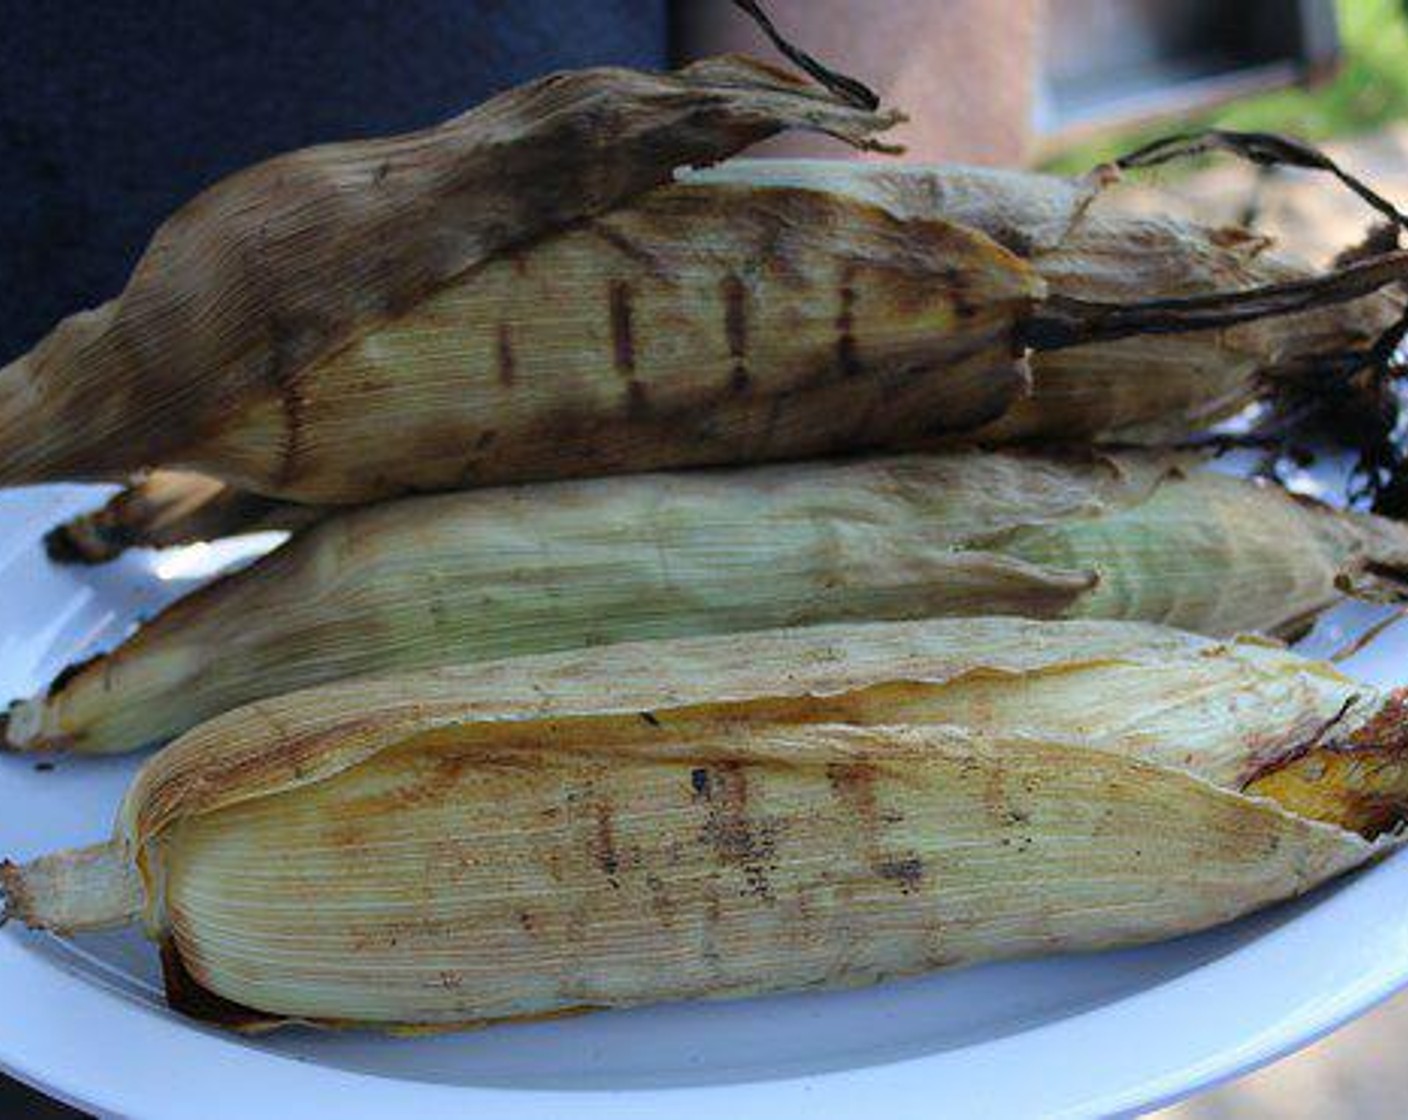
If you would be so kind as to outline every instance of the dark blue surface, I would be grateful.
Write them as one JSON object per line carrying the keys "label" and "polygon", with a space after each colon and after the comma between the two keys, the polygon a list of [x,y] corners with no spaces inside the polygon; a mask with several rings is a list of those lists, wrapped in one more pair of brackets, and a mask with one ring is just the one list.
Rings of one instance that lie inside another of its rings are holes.
{"label": "dark blue surface", "polygon": [[407,130],[441,120],[504,88],[553,69],[611,62],[663,66],[667,44],[665,0],[113,0],[0,0],[0,363],[31,346],[60,316],[115,295],[155,226],[179,204],[216,179],[262,157],[314,142]]}

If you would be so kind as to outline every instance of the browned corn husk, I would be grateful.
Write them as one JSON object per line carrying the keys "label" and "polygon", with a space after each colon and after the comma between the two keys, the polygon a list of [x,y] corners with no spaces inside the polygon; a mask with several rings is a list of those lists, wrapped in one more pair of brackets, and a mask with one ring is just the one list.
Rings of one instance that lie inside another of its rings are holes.
{"label": "browned corn husk", "polygon": [[[673,467],[796,458],[863,448],[908,448],[946,439],[1181,439],[1247,402],[1272,365],[1290,372],[1379,338],[1397,313],[1393,300],[1362,297],[1408,274],[1408,254],[1385,254],[1322,278],[1271,259],[1248,234],[1088,214],[1089,192],[1058,180],[1017,177],[985,193],[964,170],[943,206],[945,172],[886,173],[806,164],[733,176],[660,189],[518,252],[507,235],[438,270],[433,221],[391,225],[391,216],[439,196],[397,176],[379,180],[359,148],[337,150],[362,170],[327,214],[299,204],[267,167],[236,178],[212,196],[241,204],[234,222],[207,196],[159,234],[165,264],[139,270],[127,297],[59,333],[0,377],[0,482],[103,474],[137,465],[194,468],[258,493],[308,503],[353,503],[406,492]],[[250,228],[288,230],[250,279],[250,256],[226,252],[229,273],[201,274],[202,291],[233,308],[228,331],[187,330],[153,370],[131,364],[154,347],[145,284],[179,288],[211,243],[241,245]],[[103,365],[107,421],[64,424],[76,406],[58,389],[36,398],[33,374],[47,368],[46,385],[80,386]],[[796,98],[839,114],[830,124],[859,142],[885,121],[814,94],[769,90],[769,104]],[[543,186],[513,196],[523,229],[536,234],[626,199],[627,189],[569,213],[525,214]],[[385,220],[392,264],[368,270],[364,208]],[[1246,322],[1349,299],[1356,310],[1292,317],[1290,327],[1249,327]],[[1032,398],[1021,356],[1027,348],[1057,352]],[[194,353],[229,336],[240,346],[237,361]],[[731,62],[692,69],[674,82],[709,84]],[[495,165],[496,190],[510,194],[517,167]],[[1189,348],[1157,338],[1190,330],[1202,342]],[[134,337],[108,337],[113,315]],[[671,81],[614,75],[623,85]],[[262,298],[230,301],[243,284]],[[133,429],[116,439],[116,413]],[[93,336],[87,352],[69,344]]]}
{"label": "browned corn husk", "polygon": [[[742,159],[689,175],[690,181],[725,184],[744,183],[832,190],[881,206],[902,218],[942,219],[980,230],[1036,267],[1053,296],[1116,302],[1250,288],[1305,278],[1311,270],[1278,254],[1271,240],[1237,227],[1211,228],[1181,219],[1131,215],[1106,204],[1096,183],[1038,174],[957,166],[853,164],[840,161]],[[1380,293],[1352,303],[1227,328],[1172,336],[1144,335],[1032,354],[1033,393],[975,436],[984,442],[1054,439],[1159,444],[1183,442],[1256,399],[1302,383],[1322,362],[1365,350],[1404,312],[1402,296]]]}
{"label": "browned corn husk", "polygon": [[59,525],[44,537],[48,557],[56,562],[95,564],[110,561],[130,548],[165,548],[251,533],[270,531],[290,531],[309,526],[326,514],[317,507],[281,502],[238,490],[209,477],[187,472],[158,470],[130,484],[102,506]]}
{"label": "browned corn husk", "polygon": [[[9,484],[65,478],[113,479],[150,467],[199,467],[228,424],[265,407],[283,411],[255,447],[243,449],[259,468],[213,456],[231,479],[259,473],[274,494],[300,422],[306,370],[361,336],[401,317],[438,289],[503,251],[579,219],[601,212],[664,180],[680,165],[712,162],[787,127],[814,129],[864,147],[897,118],[854,106],[775,68],[739,56],[702,61],[669,75],[605,69],[557,74],[514,89],[436,128],[395,138],[322,146],[279,157],[220,182],[179,211],[158,231],[121,295],[101,307],[69,318],[35,349],[0,371],[0,479]],[[409,447],[414,433],[397,432]]]}
{"label": "browned corn husk", "polygon": [[[284,430],[285,411],[273,402],[239,416],[204,449],[211,472],[237,462],[255,490],[280,489],[299,500],[336,503],[379,493],[621,473],[667,467],[804,457],[875,445],[912,446],[947,430],[969,430],[1001,414],[1027,387],[1026,369],[1014,350],[1013,327],[1042,291],[1032,270],[982,235],[940,222],[901,222],[880,209],[814,191],[679,187],[655,192],[518,256],[500,257],[421,304],[416,311],[310,369],[300,383],[300,427]],[[282,430],[281,478],[262,476],[258,449]],[[406,438],[386,439],[388,425]]]}
{"label": "browned corn husk", "polygon": [[166,739],[239,704],[342,678],[617,642],[851,620],[1011,614],[1032,617],[1088,617],[1159,621],[1206,633],[1296,632],[1347,593],[1374,598],[1401,597],[1408,574],[1408,528],[1375,517],[1338,512],[1275,488],[1194,469],[1190,460],[1152,454],[1079,458],[962,454],[649,476],[479,491],[407,500],[336,515],[246,569],[197,592],[147,623],[115,650],[65,670],[42,695],[12,705],[3,739],[11,748],[119,752]]}
{"label": "browned corn husk", "polygon": [[257,704],[205,725],[154,758],[131,787],[113,843],[0,870],[9,913],[31,925],[69,932],[140,919],[163,950],[169,1000],[183,1011],[243,1028],[298,1021],[382,1026],[459,1025],[669,999],[749,995],[777,989],[854,984],[977,960],[1130,944],[1192,932],[1302,892],[1389,849],[1382,822],[1338,815],[1333,791],[1307,816],[1278,801],[1276,769],[1317,750],[1402,750],[1403,703],[1267,644],[1215,642],[1145,625],[987,620],[839,627],[621,646],[331,686]]}
{"label": "browned corn husk", "polygon": [[402,491],[638,470],[664,466],[796,457],[876,444],[915,444],[948,430],[970,430],[1001,414],[1026,387],[1026,371],[1014,352],[1013,325],[1041,294],[1040,282],[1024,264],[984,237],[941,222],[902,222],[880,210],[841,197],[804,191],[674,187],[515,256],[498,257],[380,330],[345,347],[299,376],[295,404],[263,382],[259,401],[228,412],[221,428],[196,435],[181,464],[236,481],[257,492],[331,504]]}

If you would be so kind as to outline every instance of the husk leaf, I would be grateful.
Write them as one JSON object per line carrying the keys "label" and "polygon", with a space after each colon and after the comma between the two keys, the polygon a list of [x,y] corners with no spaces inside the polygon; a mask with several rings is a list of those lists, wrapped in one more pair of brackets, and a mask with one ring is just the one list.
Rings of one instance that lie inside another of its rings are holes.
{"label": "husk leaf", "polygon": [[62,523],[44,536],[47,556],[57,563],[100,564],[111,560],[132,548],[166,548],[255,532],[292,530],[311,525],[326,514],[319,507],[280,502],[235,489],[208,476],[187,472],[157,470],[132,482],[100,507]]}
{"label": "husk leaf", "polygon": [[[981,959],[1132,943],[1197,930],[1305,890],[1392,847],[1236,792],[1248,779],[1320,745],[1349,744],[1355,735],[1401,735],[1401,710],[1331,670],[1268,645],[1216,643],[1140,624],[973,621],[827,628],[624,646],[325,687],[248,707],[210,723],[153,758],[129,792],[114,850],[141,868],[147,929],[164,945],[176,1006],[250,1026],[287,1018],[340,1024],[447,1025],[651,1001],[855,983]],[[28,869],[9,868],[10,908],[27,921],[44,911],[15,901]],[[1168,685],[1164,703],[1150,703],[1127,686],[1140,677]],[[1318,722],[1295,727],[1295,705],[1318,708]]]}
{"label": "husk leaf", "polygon": [[[198,466],[206,444],[230,418],[271,401],[288,411],[287,427],[297,427],[301,372],[377,326],[393,321],[443,286],[505,250],[607,209],[667,179],[678,165],[710,163],[785,128],[811,128],[863,146],[898,117],[856,107],[783,71],[740,56],[701,61],[669,75],[605,68],[555,74],[507,92],[437,127],[399,137],[320,146],[284,155],[223,180],[177,212],[158,230],[122,293],[107,304],[64,320],[35,350],[0,370],[0,481],[11,484],[59,479],[112,479],[147,467]],[[286,432],[273,430],[265,446],[251,450],[267,488],[276,492]],[[610,158],[602,158],[601,138],[610,137]]]}
{"label": "husk leaf", "polygon": [[620,642],[830,622],[997,614],[1154,620],[1208,633],[1295,631],[1349,591],[1401,596],[1408,563],[1408,528],[1367,516],[1337,512],[1273,488],[1196,470],[1177,457],[1146,455],[1067,459],[994,454],[927,456],[619,479],[438,496],[379,506],[334,517],[242,571],[197,592],[151,620],[116,650],[64,671],[45,693],[12,708],[5,737],[12,747],[117,751],[168,738],[239,704],[341,678]]}

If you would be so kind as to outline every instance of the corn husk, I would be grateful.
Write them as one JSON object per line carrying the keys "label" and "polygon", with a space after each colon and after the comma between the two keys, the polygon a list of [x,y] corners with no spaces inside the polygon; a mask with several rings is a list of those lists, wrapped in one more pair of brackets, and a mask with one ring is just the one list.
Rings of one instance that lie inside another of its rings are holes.
{"label": "corn husk", "polygon": [[[1182,438],[1254,398],[1268,369],[1292,370],[1363,348],[1394,322],[1400,306],[1387,297],[1218,334],[1206,328],[1355,298],[1408,274],[1408,254],[1329,282],[1271,256],[1252,235],[1171,222],[1089,218],[1090,192],[1054,179],[927,170],[892,172],[813,164],[739,170],[638,195],[683,163],[725,155],[772,128],[819,127],[862,145],[893,119],[835,101],[754,64],[735,60],[701,64],[674,76],[578,75],[524,88],[423,136],[294,154],[216,186],[164,226],[124,294],[103,309],[66,322],[35,351],[0,372],[0,483],[114,476],[149,467],[194,469],[267,497],[342,505],[418,491],[678,467],[798,458],[863,448],[905,449],[951,440]],[[1245,292],[1200,308],[1144,306],[1149,297],[1209,295],[1229,287]],[[1054,350],[1032,395],[1023,356]],[[1192,346],[1144,335],[1194,330]]]}
{"label": "corn husk", "polygon": [[[664,180],[680,165],[712,162],[786,128],[812,129],[864,147],[898,115],[871,111],[763,63],[732,56],[699,62],[669,75],[605,69],[556,74],[511,90],[435,128],[394,138],[320,146],[279,157],[220,182],[183,208],[159,229],[120,296],[96,309],[66,319],[34,350],[0,370],[0,481],[11,484],[59,479],[114,479],[148,467],[196,467],[211,459],[227,477],[276,493],[302,493],[297,444],[305,426],[306,372],[349,344],[405,317],[429,297],[483,262],[555,229],[602,212]],[[491,425],[479,424],[458,452],[464,458]],[[417,439],[386,416],[388,426],[410,446]],[[610,137],[609,159],[602,156],[601,137]],[[369,481],[354,498],[378,488]]]}
{"label": "corn husk", "polygon": [[[848,163],[838,160],[736,160],[684,176],[688,182],[823,189],[877,205],[903,219],[943,219],[983,232],[1036,268],[1052,296],[1120,303],[1147,297],[1176,297],[1286,283],[1310,275],[1306,265],[1278,253],[1271,239],[1238,227],[1210,227],[1177,218],[1123,213],[1098,181],[975,167]],[[1033,392],[971,438],[993,443],[1033,440],[1088,440],[1156,445],[1180,442],[1253,402],[1304,381],[1320,364],[1366,348],[1403,313],[1403,297],[1382,292],[1357,302],[1219,329],[1167,336],[1148,334],[1032,354]]]}
{"label": "corn husk", "polygon": [[151,760],[131,787],[112,843],[0,871],[11,916],[65,933],[140,919],[163,950],[168,997],[182,1011],[245,1028],[291,1020],[380,1026],[457,1025],[657,1001],[861,983],[971,961],[1137,943],[1198,930],[1306,890],[1397,843],[1352,813],[1318,820],[1278,805],[1268,777],[1307,754],[1403,746],[1403,704],[1276,647],[1243,641],[1220,643],[1146,625],[980,620],[823,628],[619,646],[329,686],[250,706],[203,726]]}
{"label": "corn husk", "polygon": [[[876,208],[817,191],[677,187],[659,191],[517,256],[499,257],[381,330],[346,347],[301,376],[296,424],[273,398],[233,419],[189,466],[298,501],[333,504],[404,492],[819,455],[860,447],[917,445],[947,431],[968,431],[1000,416],[1027,388],[1027,373],[1013,342],[1014,325],[1044,290],[1031,269],[985,237],[944,222],[901,222]],[[263,452],[274,432],[283,432],[277,477],[266,473]],[[405,437],[387,441],[388,426]]]}
{"label": "corn husk", "polygon": [[1271,487],[1201,471],[1175,457],[1140,455],[1081,459],[971,453],[654,476],[471,492],[390,503],[333,517],[253,565],[178,602],[112,652],[65,670],[42,695],[12,707],[4,739],[14,748],[120,752],[170,737],[239,704],[340,678],[618,642],[840,621],[996,614],[1150,620],[1215,634],[1297,631],[1347,592],[1379,599],[1401,596],[1408,567],[1408,528],[1370,516],[1338,512]]}

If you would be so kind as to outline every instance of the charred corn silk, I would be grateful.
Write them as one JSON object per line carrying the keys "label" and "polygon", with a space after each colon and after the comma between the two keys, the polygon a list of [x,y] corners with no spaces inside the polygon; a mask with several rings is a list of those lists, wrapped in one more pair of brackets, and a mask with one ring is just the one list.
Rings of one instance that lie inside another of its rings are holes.
{"label": "charred corn silk", "polygon": [[619,646],[323,687],[226,714],[156,755],[133,784],[111,843],[2,870],[9,913],[32,925],[67,932],[139,920],[163,947],[169,998],[181,1009],[247,1028],[290,1020],[385,1026],[462,1024],[663,1000],[857,983],[983,959],[1136,943],[1198,930],[1303,891],[1386,850],[1408,793],[1400,766],[1326,766],[1315,780],[1306,759],[1397,758],[1404,749],[1402,705],[1280,648],[1243,641],[1220,643],[1142,624],[984,620],[836,627]]}
{"label": "charred corn silk", "polygon": [[5,738],[12,747],[118,751],[165,739],[241,703],[344,677],[624,641],[837,621],[998,614],[1151,620],[1216,634],[1296,630],[1348,591],[1377,597],[1398,595],[1408,563],[1408,530],[1391,521],[1330,510],[1279,490],[1198,470],[1165,456],[1141,455],[1082,459],[966,454],[640,477],[462,493],[393,503],[332,517],[243,572],[217,582],[159,615],[113,652],[67,670],[42,695],[12,707]]}

